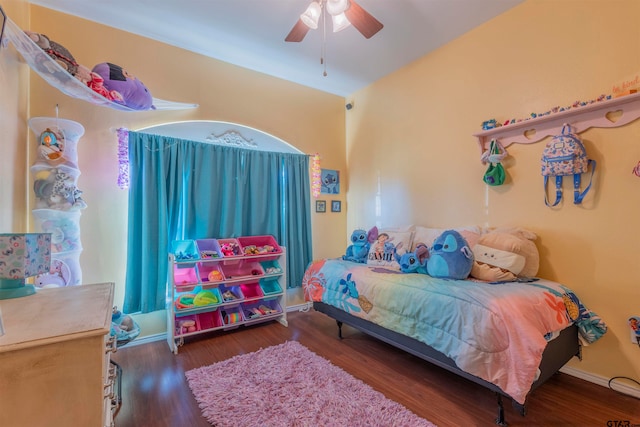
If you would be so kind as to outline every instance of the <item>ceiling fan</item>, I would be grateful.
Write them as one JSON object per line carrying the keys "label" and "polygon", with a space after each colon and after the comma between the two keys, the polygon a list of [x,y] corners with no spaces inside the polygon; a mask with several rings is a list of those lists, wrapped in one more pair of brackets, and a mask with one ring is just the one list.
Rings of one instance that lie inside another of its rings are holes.
{"label": "ceiling fan", "polygon": [[353,0],[315,0],[308,6],[306,10],[300,17],[290,32],[285,39],[286,42],[301,42],[304,38],[310,29],[316,29],[318,26],[318,22],[322,15],[323,9],[331,16],[333,27],[333,32],[338,32],[352,25],[366,38],[370,38],[383,28],[383,24],[365,10]]}

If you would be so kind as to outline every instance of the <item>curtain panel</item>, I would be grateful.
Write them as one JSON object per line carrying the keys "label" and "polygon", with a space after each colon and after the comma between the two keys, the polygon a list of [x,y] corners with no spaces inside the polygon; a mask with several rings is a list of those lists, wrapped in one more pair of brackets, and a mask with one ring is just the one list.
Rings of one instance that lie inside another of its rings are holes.
{"label": "curtain panel", "polygon": [[287,247],[287,287],[300,287],[305,268],[312,256],[309,165],[309,156],[302,154],[270,152],[184,140],[129,131],[130,184],[129,195],[127,269],[123,310],[127,313],[155,311],[166,308],[169,248],[172,240],[182,239],[219,238],[271,234],[283,246]]}

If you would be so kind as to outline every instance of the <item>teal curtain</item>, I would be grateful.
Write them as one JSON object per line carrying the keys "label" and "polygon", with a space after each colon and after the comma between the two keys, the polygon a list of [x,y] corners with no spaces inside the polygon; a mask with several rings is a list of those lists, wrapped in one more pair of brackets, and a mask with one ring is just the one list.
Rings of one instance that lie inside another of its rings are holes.
{"label": "teal curtain", "polygon": [[309,168],[309,157],[303,154],[270,152],[189,141],[129,131],[130,174],[127,269],[123,310],[128,313],[139,312],[145,313],[165,308],[167,295],[168,255],[171,241],[177,239],[219,238],[271,234],[287,251],[287,287],[301,287],[303,273],[312,256]]}

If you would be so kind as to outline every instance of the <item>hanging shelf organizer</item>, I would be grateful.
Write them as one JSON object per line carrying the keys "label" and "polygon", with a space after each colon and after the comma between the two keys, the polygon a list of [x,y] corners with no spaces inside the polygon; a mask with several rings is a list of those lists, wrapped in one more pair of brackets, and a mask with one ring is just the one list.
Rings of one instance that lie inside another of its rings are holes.
{"label": "hanging shelf organizer", "polygon": [[[28,65],[49,84],[68,96],[86,101],[96,105],[107,107],[122,111],[154,111],[152,110],[135,110],[123,105],[111,101],[94,91],[61,67],[57,62],[52,59],[12,21],[7,17],[5,28],[5,36],[22,56]],[[196,108],[199,104],[176,102],[153,98],[153,104],[156,110],[179,110]]]}
{"label": "hanging shelf organizer", "polygon": [[481,153],[488,149],[491,139],[498,139],[505,148],[514,143],[527,144],[535,143],[548,136],[560,134],[564,123],[570,124],[576,133],[580,133],[592,127],[607,128],[623,126],[639,118],[640,114],[640,93],[636,93],[625,96],[595,103],[511,124],[506,125],[483,131],[474,135],[478,140]]}

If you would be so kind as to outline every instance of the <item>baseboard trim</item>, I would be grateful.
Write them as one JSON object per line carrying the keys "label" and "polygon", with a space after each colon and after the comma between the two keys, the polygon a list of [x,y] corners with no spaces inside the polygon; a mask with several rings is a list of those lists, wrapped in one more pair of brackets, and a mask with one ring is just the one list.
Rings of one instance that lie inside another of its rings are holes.
{"label": "baseboard trim", "polygon": [[153,342],[164,340],[166,340],[166,333],[162,332],[163,333],[159,333],[142,337],[137,338],[132,341],[131,342],[126,344],[129,347],[146,344]]}
{"label": "baseboard trim", "polygon": [[[567,374],[604,387],[609,388],[609,383],[610,379],[597,375],[585,372],[571,367],[565,366],[560,369],[560,372]],[[614,390],[640,399],[640,389],[635,387],[630,386],[623,384],[616,383],[612,388]]]}

